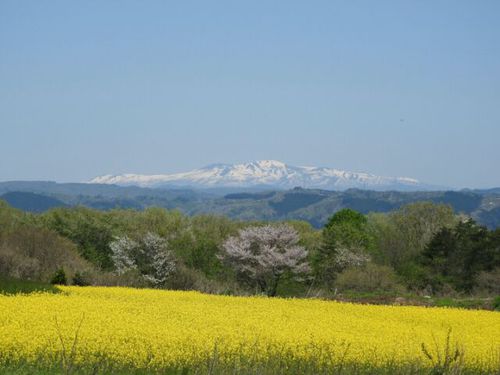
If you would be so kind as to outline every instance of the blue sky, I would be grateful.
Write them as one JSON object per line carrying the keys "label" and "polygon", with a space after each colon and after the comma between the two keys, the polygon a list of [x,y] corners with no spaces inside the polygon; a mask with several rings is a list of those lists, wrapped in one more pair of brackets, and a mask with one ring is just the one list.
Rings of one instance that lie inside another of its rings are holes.
{"label": "blue sky", "polygon": [[391,176],[411,176],[429,183],[458,187],[500,187],[500,1],[492,1],[229,1],[0,1],[0,180],[31,179],[82,181],[104,173],[167,173],[187,170],[212,163],[275,159],[295,165],[318,165]]}

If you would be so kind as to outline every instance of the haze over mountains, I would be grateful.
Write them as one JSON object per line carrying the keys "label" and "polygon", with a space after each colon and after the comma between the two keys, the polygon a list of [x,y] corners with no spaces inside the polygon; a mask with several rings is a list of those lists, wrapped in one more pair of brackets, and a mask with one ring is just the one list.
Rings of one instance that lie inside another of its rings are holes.
{"label": "haze over mountains", "polygon": [[187,172],[171,174],[148,175],[138,174],[106,175],[94,178],[89,182],[101,184],[114,184],[123,186],[158,187],[186,187],[206,189],[211,188],[255,188],[288,189],[298,187],[312,189],[337,190],[344,190],[352,188],[382,191],[390,190],[401,191],[418,191],[435,189],[437,188],[408,177],[384,177],[371,174],[346,171],[331,168],[304,166],[292,166],[276,160],[263,160],[238,164],[214,164],[198,169]]}

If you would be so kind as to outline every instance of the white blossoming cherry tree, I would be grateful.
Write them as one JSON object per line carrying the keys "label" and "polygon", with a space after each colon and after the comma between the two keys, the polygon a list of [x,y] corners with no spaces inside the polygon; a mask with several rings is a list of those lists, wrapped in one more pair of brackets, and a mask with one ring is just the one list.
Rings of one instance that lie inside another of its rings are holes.
{"label": "white blossoming cherry tree", "polygon": [[112,252],[112,259],[114,263],[117,274],[123,274],[131,270],[138,270],[146,281],[154,287],[160,287],[164,285],[168,278],[176,269],[176,264],[174,256],[168,247],[167,240],[153,233],[149,232],[137,241],[132,240],[126,236],[116,237],[114,241],[109,245]]}
{"label": "white blossoming cherry tree", "polygon": [[275,225],[257,226],[240,229],[238,236],[228,238],[223,244],[221,259],[235,270],[239,279],[258,288],[269,296],[275,296],[281,278],[286,273],[296,278],[300,278],[307,274],[310,270],[307,260],[307,250],[299,244],[300,237],[296,230],[285,224]]}

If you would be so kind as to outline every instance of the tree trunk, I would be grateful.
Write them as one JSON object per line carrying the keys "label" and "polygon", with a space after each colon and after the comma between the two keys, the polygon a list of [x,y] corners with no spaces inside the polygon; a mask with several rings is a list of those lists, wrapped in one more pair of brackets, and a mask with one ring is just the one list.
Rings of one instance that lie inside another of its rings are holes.
{"label": "tree trunk", "polygon": [[275,297],[277,293],[277,289],[281,275],[274,275],[274,277],[272,281],[271,280],[271,284],[267,294],[270,297]]}

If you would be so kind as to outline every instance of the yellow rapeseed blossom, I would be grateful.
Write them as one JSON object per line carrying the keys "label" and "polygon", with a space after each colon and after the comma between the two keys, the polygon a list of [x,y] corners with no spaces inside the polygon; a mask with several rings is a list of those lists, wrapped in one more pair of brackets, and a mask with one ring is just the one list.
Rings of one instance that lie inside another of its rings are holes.
{"label": "yellow rapeseed blossom", "polygon": [[362,305],[315,300],[219,296],[188,292],[96,287],[61,287],[64,293],[56,294],[41,293],[26,295],[0,296],[0,361],[26,361],[31,362],[50,361],[74,350],[76,362],[98,362],[103,358],[119,365],[141,368],[158,368],[199,363],[216,351],[220,361],[230,361],[237,356],[263,360],[270,356],[286,356],[293,359],[330,363],[341,361],[379,366],[389,363],[419,363],[429,366],[444,355],[448,336],[450,350],[460,349],[464,366],[492,372],[500,367],[500,314],[496,312],[464,310],[460,309]]}

